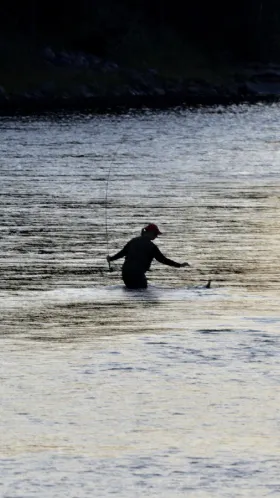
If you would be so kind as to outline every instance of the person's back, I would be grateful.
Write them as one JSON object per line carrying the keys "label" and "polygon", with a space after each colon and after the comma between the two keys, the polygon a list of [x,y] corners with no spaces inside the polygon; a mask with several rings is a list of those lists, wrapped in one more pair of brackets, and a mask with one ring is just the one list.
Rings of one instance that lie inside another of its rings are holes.
{"label": "person's back", "polygon": [[132,239],[126,246],[126,250],[124,266],[128,268],[134,268],[138,270],[138,272],[144,273],[149,270],[151,264],[155,254],[155,245],[148,237],[140,236]]}

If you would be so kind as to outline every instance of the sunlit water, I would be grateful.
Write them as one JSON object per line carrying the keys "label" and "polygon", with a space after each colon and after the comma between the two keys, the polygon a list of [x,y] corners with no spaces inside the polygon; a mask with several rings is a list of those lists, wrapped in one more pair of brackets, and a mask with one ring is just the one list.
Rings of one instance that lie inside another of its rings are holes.
{"label": "sunlit water", "polygon": [[[0,206],[1,409],[0,496],[6,498],[166,497],[255,497],[280,496],[280,370],[279,366],[280,328],[280,156],[279,105],[132,113],[115,116],[82,115],[0,119]],[[150,287],[145,291],[125,291],[120,278],[121,262],[115,262],[112,274],[106,265],[105,192],[109,173],[107,217],[110,255],[117,251],[147,223],[156,222],[164,234],[157,242],[164,254],[178,261],[190,261],[191,268],[177,269],[154,264],[149,275]],[[211,277],[212,289],[203,288]]]}

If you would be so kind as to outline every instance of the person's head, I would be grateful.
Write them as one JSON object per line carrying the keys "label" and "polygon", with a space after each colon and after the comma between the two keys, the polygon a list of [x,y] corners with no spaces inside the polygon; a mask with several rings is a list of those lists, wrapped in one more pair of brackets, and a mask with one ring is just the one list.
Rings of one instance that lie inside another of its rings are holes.
{"label": "person's head", "polygon": [[142,233],[141,231],[142,236],[146,236],[147,237],[151,240],[153,240],[159,235],[161,235],[161,233],[157,225],[153,224],[150,224],[148,225],[142,229]]}

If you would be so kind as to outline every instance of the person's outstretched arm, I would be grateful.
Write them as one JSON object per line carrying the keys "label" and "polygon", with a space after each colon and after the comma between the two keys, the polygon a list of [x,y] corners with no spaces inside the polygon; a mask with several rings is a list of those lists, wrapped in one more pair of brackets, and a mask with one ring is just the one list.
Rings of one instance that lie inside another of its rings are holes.
{"label": "person's outstretched arm", "polygon": [[109,262],[114,261],[121,258],[125,257],[127,254],[128,243],[129,244],[128,242],[124,247],[124,248],[119,251],[119,252],[112,256],[107,256],[107,261]]}
{"label": "person's outstretched arm", "polygon": [[155,246],[155,251],[154,256],[156,260],[163,264],[174,267],[178,268],[187,266],[191,266],[187,263],[179,263],[174,261],[170,259],[165,257],[161,252],[157,246]]}

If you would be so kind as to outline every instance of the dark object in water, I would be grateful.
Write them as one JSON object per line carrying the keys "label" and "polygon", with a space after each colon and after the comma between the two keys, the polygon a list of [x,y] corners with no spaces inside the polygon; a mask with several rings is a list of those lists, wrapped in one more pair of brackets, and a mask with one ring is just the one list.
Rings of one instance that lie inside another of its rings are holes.
{"label": "dark object in water", "polygon": [[211,279],[209,279],[208,282],[205,287],[206,288],[208,289],[211,288]]}

